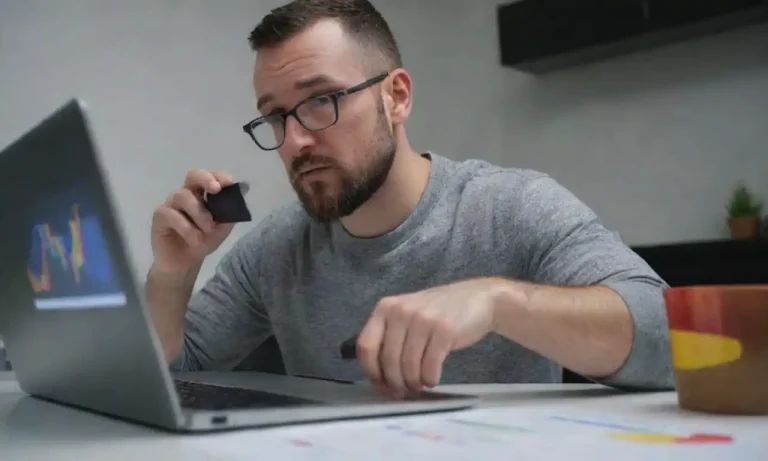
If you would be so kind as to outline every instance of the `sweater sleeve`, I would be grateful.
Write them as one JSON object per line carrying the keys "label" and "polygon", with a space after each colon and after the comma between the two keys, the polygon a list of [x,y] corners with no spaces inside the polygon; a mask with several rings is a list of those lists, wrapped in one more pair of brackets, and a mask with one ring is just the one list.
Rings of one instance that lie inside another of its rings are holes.
{"label": "sweater sleeve", "polygon": [[542,176],[528,181],[522,192],[521,208],[515,213],[516,234],[521,236],[518,244],[523,246],[523,254],[527,255],[527,272],[535,283],[563,286],[606,286],[618,293],[626,304],[633,320],[634,339],[629,356],[621,368],[612,375],[601,379],[587,378],[610,386],[631,389],[670,389],[674,387],[667,320],[663,293],[667,285],[643,259],[622,242],[617,233],[608,230],[593,211],[570,192],[550,177]]}
{"label": "sweater sleeve", "polygon": [[265,308],[261,302],[256,283],[259,241],[257,232],[252,231],[241,238],[218,264],[215,273],[191,298],[185,318],[185,334],[181,354],[169,365],[172,371],[230,370],[236,366],[251,352],[271,335],[271,325]]}

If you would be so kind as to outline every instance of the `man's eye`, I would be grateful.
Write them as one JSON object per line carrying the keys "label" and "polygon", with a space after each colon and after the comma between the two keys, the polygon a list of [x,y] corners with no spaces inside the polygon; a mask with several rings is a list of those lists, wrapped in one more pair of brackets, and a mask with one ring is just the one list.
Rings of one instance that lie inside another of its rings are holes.
{"label": "man's eye", "polygon": [[310,100],[310,104],[314,106],[323,106],[334,103],[333,102],[333,100],[331,96],[319,96]]}

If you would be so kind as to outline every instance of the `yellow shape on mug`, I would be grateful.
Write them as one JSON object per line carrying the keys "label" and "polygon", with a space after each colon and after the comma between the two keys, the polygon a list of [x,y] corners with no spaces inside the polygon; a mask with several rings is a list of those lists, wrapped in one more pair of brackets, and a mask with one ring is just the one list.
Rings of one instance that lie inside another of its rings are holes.
{"label": "yellow shape on mug", "polygon": [[673,362],[675,367],[682,370],[695,370],[720,366],[738,360],[742,353],[742,345],[738,339],[715,334],[678,330],[671,330],[670,335]]}

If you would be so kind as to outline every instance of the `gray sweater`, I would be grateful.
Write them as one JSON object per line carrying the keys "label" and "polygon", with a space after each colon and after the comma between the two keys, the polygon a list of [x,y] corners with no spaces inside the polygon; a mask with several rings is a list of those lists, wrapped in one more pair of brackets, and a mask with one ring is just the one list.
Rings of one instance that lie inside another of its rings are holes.
{"label": "gray sweater", "polygon": [[[235,244],[218,265],[216,273],[189,302],[183,351],[171,365],[173,370],[225,370],[233,368],[272,334],[280,346],[287,373],[347,380],[366,379],[358,362],[341,360],[338,345],[361,330],[377,300],[385,296],[411,292],[471,277],[498,276],[544,284],[568,286],[605,285],[617,291],[629,306],[635,326],[635,337],[630,357],[621,370],[601,383],[617,387],[646,388],[673,388],[673,379],[663,293],[666,285],[645,262],[602,225],[595,213],[550,177],[537,171],[502,168],[476,159],[458,162],[429,152],[432,163],[428,186],[415,211],[396,229],[381,237],[361,239],[349,235],[339,223],[322,224],[312,221],[297,202],[275,210]],[[561,382],[561,366],[499,335],[491,334],[474,346],[453,353],[446,359],[441,383],[524,383]]]}

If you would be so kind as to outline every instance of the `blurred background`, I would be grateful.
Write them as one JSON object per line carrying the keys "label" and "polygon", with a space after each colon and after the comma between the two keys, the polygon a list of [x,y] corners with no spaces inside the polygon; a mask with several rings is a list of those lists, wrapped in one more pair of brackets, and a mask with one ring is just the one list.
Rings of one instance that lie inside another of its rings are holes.
{"label": "blurred background", "polygon": [[[530,168],[547,172],[579,196],[633,247],[732,241],[728,212],[735,217],[755,201],[768,199],[768,27],[763,23],[538,74],[501,63],[497,5],[510,2],[467,0],[373,0],[391,24],[414,82],[414,111],[407,128],[414,146],[456,159],[481,158],[504,166]],[[239,127],[257,114],[250,76],[254,57],[245,39],[267,10],[283,2],[271,0],[132,0],[0,0],[0,148],[10,143],[72,96],[87,101],[139,274],[145,274],[152,261],[148,231],[153,209],[181,184],[187,170],[198,167],[228,170],[253,185],[247,200],[255,219],[294,196],[279,160],[274,153],[260,152]],[[209,277],[219,257],[249,226],[240,224],[228,242],[206,262],[199,284]]]}

